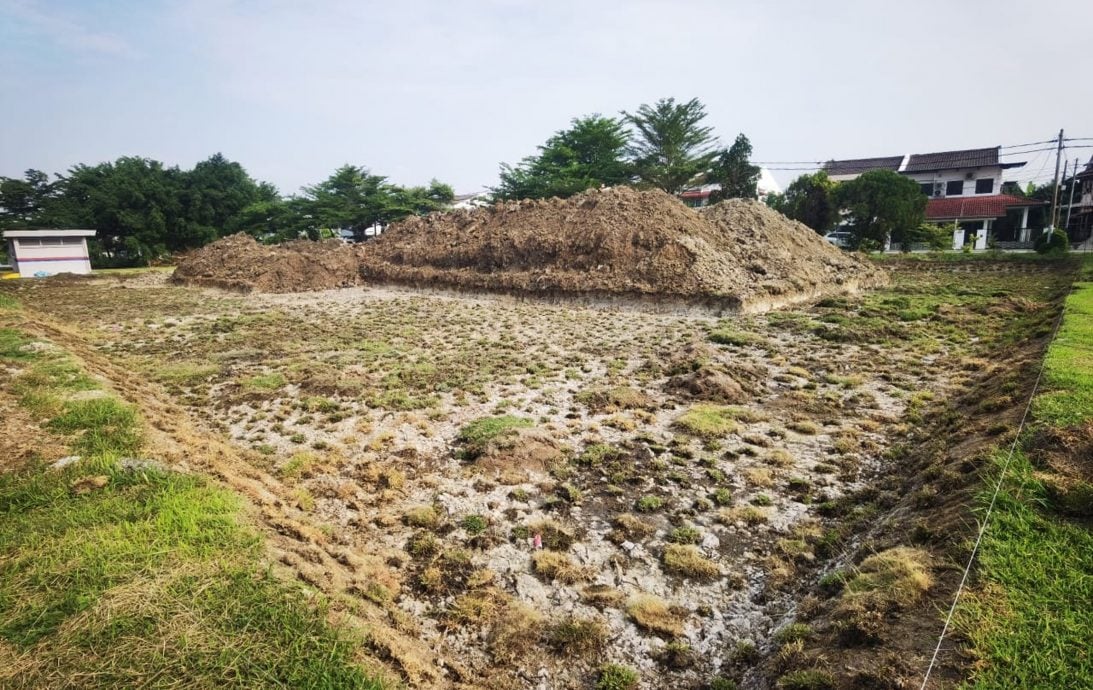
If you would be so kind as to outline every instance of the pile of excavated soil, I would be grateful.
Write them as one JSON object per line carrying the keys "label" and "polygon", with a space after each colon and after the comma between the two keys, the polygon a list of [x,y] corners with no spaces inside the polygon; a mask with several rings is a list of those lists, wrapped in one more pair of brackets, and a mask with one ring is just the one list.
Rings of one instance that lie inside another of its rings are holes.
{"label": "pile of excavated soil", "polygon": [[657,298],[714,298],[728,306],[759,309],[826,293],[876,285],[886,280],[881,271],[827,243],[813,231],[755,201],[732,200],[699,212],[662,192],[617,188],[590,190],[567,199],[531,200],[411,218],[392,226],[382,236],[360,250],[362,277],[368,282],[393,282],[418,286],[600,296],[649,296]]}
{"label": "pile of excavated soil", "polygon": [[276,246],[262,245],[247,235],[240,233],[219,240],[191,253],[180,261],[172,277],[172,282],[244,291],[271,292],[293,292],[329,289],[356,285],[359,281],[358,260],[352,248],[335,240],[320,242],[296,241]]}
{"label": "pile of excavated soil", "polygon": [[419,287],[503,291],[552,297],[631,298],[687,302],[698,299],[724,308],[758,310],[834,292],[882,284],[887,276],[871,265],[830,245],[806,226],[790,220],[754,200],[730,200],[697,212],[664,192],[618,187],[590,190],[567,199],[529,200],[409,218],[390,227],[380,238],[354,249],[337,242],[293,242],[272,248],[243,234],[227,237],[198,250],[181,261],[172,278],[175,282],[248,291],[289,292],[327,289],[364,283],[394,283]]}

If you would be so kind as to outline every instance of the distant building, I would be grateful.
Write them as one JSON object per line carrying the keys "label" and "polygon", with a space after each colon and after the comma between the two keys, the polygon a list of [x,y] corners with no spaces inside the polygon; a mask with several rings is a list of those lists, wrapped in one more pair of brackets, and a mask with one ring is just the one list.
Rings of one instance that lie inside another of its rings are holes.
{"label": "distant building", "polygon": [[90,274],[91,268],[87,243],[87,238],[95,236],[95,230],[77,229],[42,229],[38,230],[9,230],[2,233],[7,243],[8,253],[13,269],[19,273],[21,277],[42,277],[61,273]]}
{"label": "distant building", "polygon": [[873,170],[889,170],[913,179],[928,198],[925,212],[927,221],[954,226],[954,250],[970,243],[977,249],[985,249],[991,233],[1001,245],[1019,246],[1029,244],[1032,239],[1028,221],[1028,208],[1044,205],[1041,201],[1001,193],[1005,170],[1024,166],[1026,162],[1004,162],[1000,160],[1000,147],[985,148],[872,158],[828,161],[821,167],[834,181],[847,181]]}
{"label": "distant building", "polygon": [[455,195],[451,204],[451,209],[471,209],[489,205],[492,194],[487,191],[481,191],[479,192]]}
{"label": "distant building", "polygon": [[1093,235],[1093,157],[1075,177],[1073,182],[1079,186],[1075,190],[1075,199],[1073,204],[1069,209],[1070,214],[1067,229],[1071,241],[1077,244],[1088,241]]}
{"label": "distant building", "polygon": [[[681,200],[687,205],[693,207],[702,207],[708,205],[712,193],[721,189],[720,184],[713,183],[689,188],[680,193]],[[761,168],[757,184],[757,198],[762,199],[769,194],[782,192],[781,187],[767,168]]]}

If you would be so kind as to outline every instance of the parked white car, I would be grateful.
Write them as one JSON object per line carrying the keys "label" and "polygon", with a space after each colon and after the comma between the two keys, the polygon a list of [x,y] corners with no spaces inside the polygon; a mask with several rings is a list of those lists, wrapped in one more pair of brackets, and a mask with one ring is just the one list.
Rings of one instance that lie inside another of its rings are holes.
{"label": "parked white car", "polygon": [[839,230],[835,230],[825,235],[824,238],[829,242],[841,248],[847,248],[851,246],[852,235],[849,231]]}

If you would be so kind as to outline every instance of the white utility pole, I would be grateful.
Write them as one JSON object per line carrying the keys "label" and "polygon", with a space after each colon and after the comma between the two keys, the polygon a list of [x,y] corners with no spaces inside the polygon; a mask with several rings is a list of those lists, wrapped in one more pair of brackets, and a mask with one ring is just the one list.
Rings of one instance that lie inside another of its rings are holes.
{"label": "white utility pole", "polygon": [[1066,222],[1064,229],[1069,228],[1074,195],[1074,190],[1077,185],[1076,177],[1078,172],[1079,159],[1075,158],[1075,167],[1073,170],[1069,194],[1069,200],[1067,209]]}
{"label": "white utility pole", "polygon": [[1064,133],[1062,127],[1058,133],[1057,148],[1057,153],[1054,180],[1053,199],[1052,201],[1050,226],[1053,230],[1057,224],[1057,211],[1060,165],[1061,161]]}

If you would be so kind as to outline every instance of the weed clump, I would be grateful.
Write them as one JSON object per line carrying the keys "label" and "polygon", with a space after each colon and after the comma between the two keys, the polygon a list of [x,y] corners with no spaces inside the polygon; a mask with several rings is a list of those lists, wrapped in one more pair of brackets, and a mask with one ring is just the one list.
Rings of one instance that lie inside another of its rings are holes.
{"label": "weed clump", "polygon": [[587,578],[589,574],[586,569],[574,563],[567,554],[554,551],[545,550],[535,552],[532,557],[533,568],[536,574],[547,580],[555,580],[567,584],[571,584]]}
{"label": "weed clump", "polygon": [[595,690],[633,690],[638,687],[640,677],[637,671],[629,667],[613,664],[602,666],[599,672],[599,676],[595,686]]}
{"label": "weed clump", "polygon": [[703,438],[711,439],[725,436],[738,430],[735,408],[731,407],[711,404],[695,404],[675,421],[675,425],[681,429],[693,435]]}
{"label": "weed clump", "polygon": [[628,617],[639,627],[652,633],[674,637],[682,634],[684,617],[661,599],[652,595],[641,595],[632,599],[629,603],[626,610]]}
{"label": "weed clump", "polygon": [[601,651],[606,643],[608,630],[605,625],[598,619],[569,617],[549,627],[546,636],[547,642],[557,653],[582,657],[586,657]]}
{"label": "weed clump", "polygon": [[492,440],[515,429],[531,427],[533,423],[530,419],[509,415],[481,418],[468,424],[461,429],[456,440],[464,445],[466,457],[473,459],[484,453],[488,443]]}
{"label": "weed clump", "polygon": [[709,580],[717,578],[721,575],[720,567],[712,561],[704,557],[697,547],[687,544],[670,544],[665,547],[663,562],[666,570],[671,573],[700,580]]}

